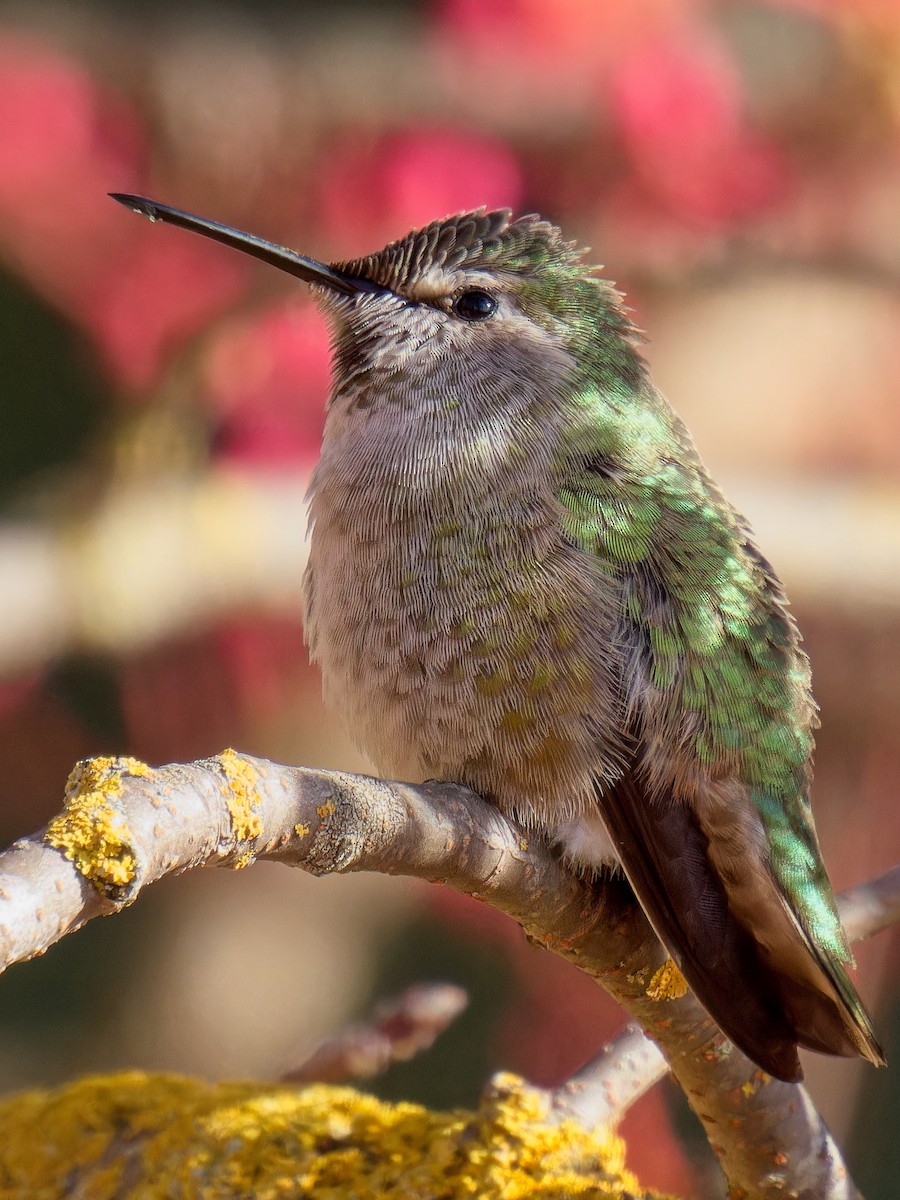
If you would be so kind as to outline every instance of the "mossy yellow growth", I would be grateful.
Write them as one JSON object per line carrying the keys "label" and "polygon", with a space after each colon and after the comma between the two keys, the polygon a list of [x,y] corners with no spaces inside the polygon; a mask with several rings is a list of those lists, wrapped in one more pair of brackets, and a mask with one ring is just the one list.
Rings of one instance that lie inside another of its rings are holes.
{"label": "mossy yellow growth", "polygon": [[123,793],[125,776],[148,776],[152,768],[134,758],[96,757],[78,763],[70,775],[66,787],[66,803],[63,812],[51,821],[44,834],[44,841],[61,851],[94,886],[105,894],[118,894],[133,881],[137,860],[129,842],[125,819],[114,803]]}
{"label": "mossy yellow growth", "polygon": [[[256,784],[256,776],[250,765],[235,750],[228,748],[215,757],[227,780],[226,800],[236,840],[244,842],[255,840],[262,831],[262,824],[258,811],[261,805],[261,799]],[[249,850],[233,863],[237,870],[252,863],[253,855]]]}
{"label": "mossy yellow growth", "polygon": [[647,994],[649,998],[656,1001],[678,999],[684,996],[688,989],[687,983],[678,967],[670,957],[664,964],[655,972],[647,989]]}
{"label": "mossy yellow growth", "polygon": [[499,1200],[556,1200],[647,1197],[623,1164],[623,1144],[613,1134],[593,1135],[575,1123],[548,1124],[546,1099],[509,1076],[486,1097],[478,1111],[432,1112],[413,1104],[388,1104],[347,1088],[316,1086],[301,1089],[245,1083],[210,1084],[181,1077],[131,1073],[117,1076],[88,1078],[56,1090],[24,1093],[0,1103],[0,1190],[5,1200],[57,1200],[77,1194],[80,1200],[112,1200],[126,1194],[146,1200],[237,1200],[301,1200],[375,1200],[388,1194],[396,1200],[469,1200],[495,1197]]}

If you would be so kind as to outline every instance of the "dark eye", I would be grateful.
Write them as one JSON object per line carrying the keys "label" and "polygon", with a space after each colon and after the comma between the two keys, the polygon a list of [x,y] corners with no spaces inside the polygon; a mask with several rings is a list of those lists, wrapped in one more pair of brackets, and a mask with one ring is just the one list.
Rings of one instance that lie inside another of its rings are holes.
{"label": "dark eye", "polygon": [[497,309],[497,301],[495,297],[482,289],[469,289],[461,293],[455,300],[452,307],[455,314],[468,321],[482,321],[491,317]]}

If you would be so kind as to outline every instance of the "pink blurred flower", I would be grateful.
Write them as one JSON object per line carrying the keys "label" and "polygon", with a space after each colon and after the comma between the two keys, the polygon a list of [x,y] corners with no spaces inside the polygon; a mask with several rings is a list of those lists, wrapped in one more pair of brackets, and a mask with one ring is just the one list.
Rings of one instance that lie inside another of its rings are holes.
{"label": "pink blurred flower", "polygon": [[56,219],[64,223],[73,209],[77,212],[83,200],[81,184],[90,177],[124,175],[127,183],[144,152],[143,137],[138,122],[120,100],[97,85],[82,66],[51,47],[32,39],[6,33],[0,39],[0,125],[4,132],[0,144],[0,203],[26,221],[34,218],[32,207],[36,199],[45,205],[55,201]]}
{"label": "pink blurred flower", "polygon": [[99,87],[80,64],[36,40],[4,33],[0,42],[0,234],[8,256],[43,293],[64,306],[77,311],[86,281],[113,246],[127,238],[105,193],[114,187],[129,189],[137,182],[146,150],[139,121],[119,97]]}
{"label": "pink blurred flower", "polygon": [[250,268],[239,256],[205,242],[191,234],[138,224],[138,218],[121,210],[123,219],[135,222],[135,236],[129,245],[121,247],[113,262],[104,262],[101,275],[90,288],[77,317],[92,335],[108,368],[119,381],[134,389],[152,385],[172,350],[204,327],[212,317],[233,302],[242,290]]}
{"label": "pink blurred flower", "polygon": [[481,0],[437,0],[433,7],[435,52],[463,100],[473,77],[491,82],[493,92],[485,98],[480,91],[477,99],[503,105],[517,94],[533,103],[536,95],[552,106],[568,105],[590,93],[598,77],[636,42],[658,34],[683,22],[694,11],[707,7],[709,0],[558,0],[551,5],[544,0],[501,0],[487,5]]}
{"label": "pink blurred flower", "polygon": [[[454,39],[459,49],[498,66],[514,64],[519,68],[553,73],[580,71],[586,66],[593,67],[605,48],[595,35],[602,30],[607,34],[606,47],[613,41],[620,44],[622,31],[630,29],[642,16],[643,5],[638,2],[626,5],[595,0],[559,0],[551,6],[543,0],[499,0],[489,5],[481,0],[440,0],[433,6],[437,29],[446,37]],[[618,28],[620,36],[609,37]]]}
{"label": "pink blurred flower", "polygon": [[618,1132],[628,1148],[628,1166],[639,1175],[643,1186],[677,1196],[696,1196],[708,1193],[704,1185],[702,1170],[688,1156],[685,1148],[676,1135],[663,1091],[657,1086],[644,1096],[627,1112]]}
{"label": "pink blurred flower", "polygon": [[319,693],[319,678],[309,670],[299,613],[293,618],[264,615],[233,616],[207,628],[159,644],[126,657],[119,668],[120,700],[127,731],[127,743],[135,754],[150,761],[189,760],[209,752],[210,746],[230,744],[283,710],[294,697]]}
{"label": "pink blurred flower", "polygon": [[628,155],[644,188],[658,197],[681,219],[712,225],[728,222],[771,203],[785,192],[786,167],[776,148],[746,126],[743,118],[741,85],[737,67],[724,44],[711,33],[695,30],[687,37],[647,43],[624,59],[613,74],[611,93],[613,112]]}
{"label": "pink blurred flower", "polygon": [[0,720],[21,707],[28,699],[32,697],[41,683],[43,677],[41,672],[32,672],[18,678],[0,681]]}
{"label": "pink blurred flower", "polygon": [[84,66],[35,39],[6,34],[0,40],[0,243],[27,281],[91,335],[105,364],[117,380],[134,389],[150,385],[177,341],[191,335],[238,295],[248,267],[222,251],[170,232],[152,230],[112,202],[105,194],[111,190],[140,190],[146,149],[142,125],[121,98],[93,81]]}
{"label": "pink blurred flower", "polygon": [[326,400],[330,384],[330,348],[325,322],[310,303],[281,302],[261,314],[233,319],[218,329],[201,366],[201,397],[214,414],[220,430],[216,442],[220,455],[238,462],[275,467],[310,461],[318,455]]}
{"label": "pink blurred flower", "polygon": [[414,227],[456,212],[479,207],[516,207],[521,201],[524,188],[521,168],[512,150],[498,139],[468,131],[436,127],[420,127],[388,134],[373,144],[358,145],[349,136],[323,165],[320,186],[320,209],[327,230],[342,247],[341,257],[367,252]]}
{"label": "pink blurred flower", "polygon": [[169,640],[124,657],[119,668],[119,698],[126,729],[126,743],[134,754],[148,761],[189,760],[209,752],[210,746],[230,745],[237,740],[236,698],[221,655],[217,652],[216,629],[206,629]]}
{"label": "pink blurred flower", "polygon": [[217,650],[222,659],[228,682],[228,691],[234,695],[243,721],[264,721],[284,710],[305,678],[318,692],[318,677],[309,670],[307,655],[304,650],[302,624],[298,613],[296,619],[264,617],[231,618],[219,628],[216,634]]}

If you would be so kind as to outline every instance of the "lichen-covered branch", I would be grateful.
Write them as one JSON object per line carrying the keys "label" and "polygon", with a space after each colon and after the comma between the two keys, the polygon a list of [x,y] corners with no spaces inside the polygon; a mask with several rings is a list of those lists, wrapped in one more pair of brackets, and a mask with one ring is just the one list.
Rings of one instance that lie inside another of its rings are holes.
{"label": "lichen-covered branch", "polygon": [[564,1116],[573,1116],[586,1125],[616,1126],[628,1108],[668,1073],[668,1064],[658,1045],[647,1037],[639,1026],[629,1024],[622,1033],[562,1085],[552,1091],[554,1108]]}
{"label": "lichen-covered branch", "polygon": [[705,1127],[735,1196],[845,1200],[856,1195],[837,1150],[802,1087],[769,1079],[725,1040],[691,994],[661,1000],[660,973],[666,957],[623,879],[586,880],[571,873],[540,839],[529,836],[474,793],[452,784],[405,785],[337,772],[285,766],[226,751],[213,759],[152,769],[130,759],[95,759],[79,764],[68,781],[66,809],[43,832],[18,842],[0,857],[0,966],[32,956],[91,918],[132,904],[143,887],[166,874],[201,864],[243,867],[261,857],[322,874],[367,870],[442,881],[511,915],[532,939],[575,963],[609,990],[657,1042]]}
{"label": "lichen-covered branch", "polygon": [[[630,1106],[668,1073],[669,1066],[657,1044],[649,1040],[640,1027],[630,1025],[568,1081],[552,1092],[554,1106],[563,1114],[576,1117],[585,1123],[617,1124]],[[845,930],[851,943],[865,939],[900,922],[900,866],[896,866],[870,882],[848,890],[838,896],[838,905]]]}
{"label": "lichen-covered branch", "polygon": [[624,1165],[624,1144],[610,1130],[587,1130],[572,1119],[562,1125],[550,1120],[546,1096],[508,1075],[496,1081],[475,1111],[433,1112],[411,1103],[392,1105],[344,1087],[230,1083],[211,1084],[178,1076],[131,1074],[87,1078],[55,1090],[26,1093],[0,1102],[0,1175],[4,1200],[32,1200],[36,1197],[116,1197],[140,1195],[145,1200],[169,1200],[174,1196],[282,1198],[292,1196],[377,1200],[384,1196],[466,1198],[506,1197],[510,1200],[651,1200]]}

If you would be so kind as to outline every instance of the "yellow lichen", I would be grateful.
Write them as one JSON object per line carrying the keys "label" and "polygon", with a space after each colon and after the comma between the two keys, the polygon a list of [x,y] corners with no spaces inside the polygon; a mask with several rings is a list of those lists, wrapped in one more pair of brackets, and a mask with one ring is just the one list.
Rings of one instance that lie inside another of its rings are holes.
{"label": "yellow lichen", "polygon": [[[256,784],[256,776],[252,768],[235,750],[228,748],[215,757],[221,768],[228,784],[225,795],[235,839],[240,842],[254,841],[262,831],[262,822],[258,812],[261,805],[261,799]],[[236,870],[248,866],[253,860],[252,850],[247,850],[233,864]]]}
{"label": "yellow lichen", "polygon": [[335,811],[335,806],[333,802],[329,801],[324,804],[317,807],[316,812],[320,819],[326,819],[332,816]]}
{"label": "yellow lichen", "polygon": [[294,825],[294,832],[297,837],[304,837],[308,836],[310,832],[310,828],[304,824],[299,822]]}
{"label": "yellow lichen", "polygon": [[55,1200],[78,1194],[80,1200],[112,1200],[127,1193],[148,1200],[228,1200],[253,1196],[256,1200],[295,1200],[308,1195],[320,1200],[371,1200],[388,1195],[400,1200],[466,1200],[495,1197],[499,1200],[556,1200],[647,1197],[624,1166],[624,1144],[610,1132],[590,1132],[576,1123],[552,1121],[545,1096],[509,1076],[491,1090],[477,1111],[432,1112],[410,1103],[389,1104],[347,1088],[316,1086],[303,1088],[245,1083],[210,1084],[187,1078],[137,1073],[83,1079],[58,1090],[23,1093],[0,1103],[0,1176],[4,1200]]}
{"label": "yellow lichen", "polygon": [[679,969],[670,957],[653,975],[647,989],[647,994],[650,999],[657,1001],[678,999],[685,995],[688,989],[687,983]]}
{"label": "yellow lichen", "polygon": [[125,776],[148,776],[151,772],[150,766],[133,758],[97,757],[79,762],[70,774],[66,787],[66,803],[63,812],[50,822],[44,834],[44,840],[71,860],[82,875],[104,894],[120,893],[134,878],[137,864],[135,854],[129,842],[125,818],[114,803],[123,793]]}

